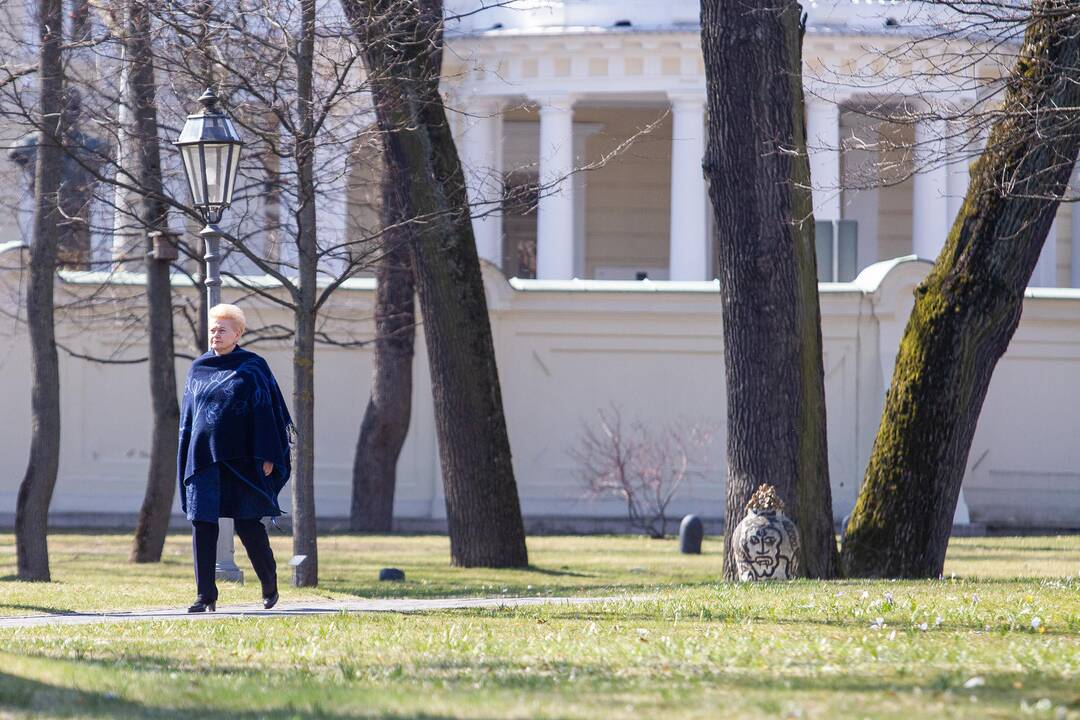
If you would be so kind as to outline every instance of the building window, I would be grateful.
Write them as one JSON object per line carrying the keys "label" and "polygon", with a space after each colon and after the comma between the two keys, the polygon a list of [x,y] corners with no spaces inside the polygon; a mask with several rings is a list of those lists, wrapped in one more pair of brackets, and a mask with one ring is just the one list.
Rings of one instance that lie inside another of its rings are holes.
{"label": "building window", "polygon": [[538,178],[536,172],[514,172],[507,175],[504,185],[503,214],[503,272],[509,277],[514,277],[531,279],[536,277],[537,229]]}
{"label": "building window", "polygon": [[858,223],[852,220],[818,220],[815,227],[816,233],[815,241],[818,278],[819,282],[849,282],[855,279],[858,271],[857,258],[858,236]]}

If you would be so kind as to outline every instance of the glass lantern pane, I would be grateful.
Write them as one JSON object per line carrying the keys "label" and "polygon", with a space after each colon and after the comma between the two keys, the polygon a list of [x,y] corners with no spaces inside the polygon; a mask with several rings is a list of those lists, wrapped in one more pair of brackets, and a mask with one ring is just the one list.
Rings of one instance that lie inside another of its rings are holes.
{"label": "glass lantern pane", "polygon": [[220,179],[220,185],[218,194],[215,198],[218,205],[228,204],[228,196],[229,192],[228,188],[229,174],[228,162],[231,150],[231,146],[227,145],[223,145],[218,155],[218,176]]}
{"label": "glass lantern pane", "polygon": [[229,176],[227,188],[228,193],[225,202],[231,204],[234,191],[239,163],[241,146],[239,145],[230,145],[229,148],[230,155]]}
{"label": "glass lantern pane", "polygon": [[208,204],[213,205],[220,204],[223,195],[224,171],[224,161],[227,154],[227,146],[219,144],[207,144],[203,146],[204,152],[206,179],[207,186],[206,191],[206,200]]}
{"label": "glass lantern pane", "polygon": [[198,147],[193,145],[181,146],[181,155],[183,160],[185,172],[188,180],[189,188],[192,194],[193,204],[197,206],[205,203],[204,189],[202,185],[202,175],[199,162],[199,154]]}

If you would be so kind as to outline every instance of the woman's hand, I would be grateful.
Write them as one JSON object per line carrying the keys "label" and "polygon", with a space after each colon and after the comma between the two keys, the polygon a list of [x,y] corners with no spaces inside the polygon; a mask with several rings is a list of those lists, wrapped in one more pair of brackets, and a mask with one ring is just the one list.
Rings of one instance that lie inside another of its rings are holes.
{"label": "woman's hand", "polygon": [[269,461],[264,461],[262,465],[262,469],[265,476],[269,476],[272,472],[274,467],[273,463]]}

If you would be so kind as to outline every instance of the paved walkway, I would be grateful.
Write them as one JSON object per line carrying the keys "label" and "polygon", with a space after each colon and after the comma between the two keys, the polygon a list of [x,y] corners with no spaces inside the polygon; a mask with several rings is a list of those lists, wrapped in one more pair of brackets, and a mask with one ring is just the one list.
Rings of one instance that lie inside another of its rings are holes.
{"label": "paved walkway", "polygon": [[184,608],[106,613],[68,613],[0,618],[0,628],[77,625],[140,621],[220,620],[225,618],[292,617],[341,613],[386,612],[402,613],[471,608],[508,608],[547,605],[573,606],[628,599],[612,597],[493,597],[495,598],[374,599],[347,601],[311,601],[281,602],[272,610],[265,610],[258,604],[219,606],[216,613],[187,613]]}

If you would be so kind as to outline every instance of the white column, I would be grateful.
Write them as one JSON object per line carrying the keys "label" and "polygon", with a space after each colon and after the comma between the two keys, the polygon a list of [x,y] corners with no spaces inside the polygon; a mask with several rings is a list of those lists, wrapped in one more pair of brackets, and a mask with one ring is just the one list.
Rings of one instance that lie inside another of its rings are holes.
{"label": "white column", "polygon": [[[1074,288],[1080,288],[1080,200],[1070,203],[1071,217],[1070,227],[1071,235],[1070,286]],[[1071,197],[1075,198],[1080,197],[1080,162],[1074,168],[1072,179],[1072,190]]]}
{"label": "white column", "polygon": [[811,175],[813,207],[816,220],[841,220],[841,187],[840,176],[841,158],[839,122],[840,118],[839,107],[836,103],[817,99],[806,102],[807,143]]}
{"label": "white column", "polygon": [[706,232],[706,193],[702,163],[705,148],[704,131],[704,95],[671,96],[673,125],[672,136],[672,161],[671,178],[669,279],[674,280],[706,280],[708,267],[708,240]]}
{"label": "white column", "polygon": [[945,139],[946,129],[944,120],[929,119],[917,121],[915,125],[915,169],[913,196],[913,252],[921,258],[934,261],[944,246],[949,227],[948,206],[948,162]]}
{"label": "white column", "polygon": [[540,99],[539,179],[541,184],[538,205],[537,232],[537,279],[570,279],[574,272],[575,250],[573,184],[569,177],[573,170],[573,97],[559,96]]}
{"label": "white column", "polygon": [[495,100],[483,98],[465,100],[462,139],[462,159],[471,209],[474,234],[479,256],[501,266],[502,256],[502,204],[503,186],[502,163],[502,125],[501,104]]}

